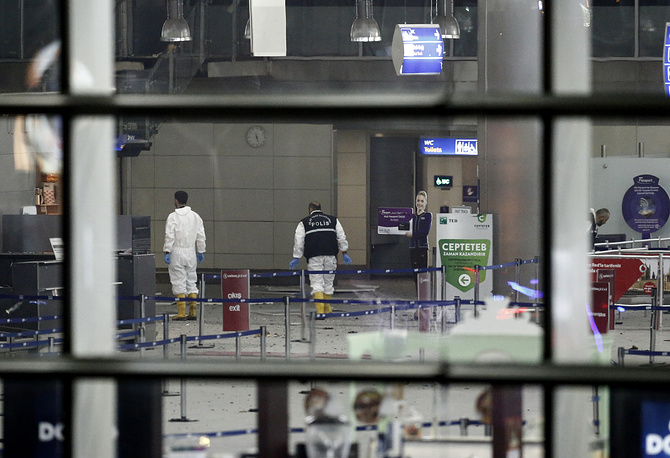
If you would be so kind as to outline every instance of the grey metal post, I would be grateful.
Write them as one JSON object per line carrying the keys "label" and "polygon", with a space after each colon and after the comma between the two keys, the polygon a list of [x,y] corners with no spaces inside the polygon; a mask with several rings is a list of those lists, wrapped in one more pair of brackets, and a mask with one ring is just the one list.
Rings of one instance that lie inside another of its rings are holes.
{"label": "grey metal post", "polygon": [[[523,261],[519,258],[515,258],[515,281],[518,286],[520,283],[520,271],[521,261]],[[515,302],[519,303],[519,293],[518,289],[515,289]]]}
{"label": "grey metal post", "polygon": [[288,296],[284,296],[285,314],[285,359],[290,361],[290,352],[291,348],[290,339],[290,300]]}
{"label": "grey metal post", "polygon": [[395,329],[395,305],[391,305],[390,322],[390,329],[393,330]]}
{"label": "grey metal post", "polygon": [[[479,301],[479,267],[481,266],[475,266],[475,301]],[[477,316],[477,306],[475,303],[475,316]]]}
{"label": "grey metal post", "polygon": [[[656,333],[656,318],[657,312],[656,308],[657,300],[657,288],[651,288],[652,303],[650,330],[650,352],[652,353],[655,351]],[[650,353],[649,360],[649,364],[654,364],[654,356]]]}
{"label": "grey metal post", "polygon": [[469,422],[468,418],[461,418],[459,419],[459,423],[460,435],[463,436],[468,436],[468,430]]}
{"label": "grey metal post", "polygon": [[[659,272],[657,277],[658,279],[658,287],[657,302],[659,307],[663,307],[664,303],[664,261],[663,263],[664,258],[663,254],[659,254]],[[662,310],[659,310],[660,313],[657,314],[657,329],[662,329],[662,317],[663,315]]]}
{"label": "grey metal post", "polygon": [[442,305],[440,306],[441,310],[441,333],[445,335],[447,327],[446,316],[446,312],[445,307],[446,306]]}
{"label": "grey metal post", "polygon": [[455,322],[458,323],[460,322],[461,306],[461,300],[460,296],[456,296],[454,297],[455,305]]}
{"label": "grey metal post", "polygon": [[[146,322],[142,321],[139,327],[139,343],[146,343]],[[140,297],[140,318],[143,319],[145,318],[145,295],[141,294]],[[140,348],[140,356],[144,358],[145,349],[142,345]]]}
{"label": "grey metal post", "polygon": [[[163,340],[169,340],[169,314],[165,313],[163,316]],[[163,379],[163,389],[162,396],[176,396],[180,394],[177,392],[169,392],[169,379]],[[166,343],[163,347],[163,357],[166,362],[169,358],[169,351],[168,346]]]}
{"label": "grey metal post", "polygon": [[267,348],[266,341],[267,327],[265,326],[260,326],[261,337],[260,338],[260,355],[261,361],[265,361],[267,358]]}
{"label": "grey metal post", "polygon": [[600,429],[599,406],[599,388],[597,385],[593,387],[593,414],[594,432],[596,437],[600,437]]}
{"label": "grey metal post", "polygon": [[[197,421],[186,418],[187,395],[186,384],[186,378],[182,377],[180,382],[181,388],[180,397],[180,418],[170,419],[171,422],[186,422]],[[183,333],[180,337],[180,341],[181,357],[182,361],[186,361],[187,336]]]}
{"label": "grey metal post", "polygon": [[617,359],[618,365],[623,367],[624,365],[624,358],[625,354],[624,351],[624,347],[618,347],[617,354]]}
{"label": "grey metal post", "polygon": [[241,360],[241,337],[239,332],[237,332],[236,335],[235,339],[236,349],[236,360],[239,361]]}
{"label": "grey metal post", "polygon": [[54,337],[49,337],[48,340],[48,353],[53,353],[55,348],[55,341]]}
{"label": "grey metal post", "polygon": [[[306,302],[302,301],[301,304],[301,341],[306,343],[307,339],[306,334],[306,329],[308,325],[307,320],[308,316],[306,308]],[[302,299],[307,299],[306,285],[305,270],[301,270],[300,281],[300,294]]]}
{"label": "grey metal post", "polygon": [[441,266],[441,285],[442,291],[441,298],[442,300],[446,300],[446,295],[447,289],[446,284],[447,286],[446,279],[446,266],[442,265],[444,266]]}
{"label": "grey metal post", "polygon": [[309,347],[309,354],[310,360],[315,360],[316,354],[316,312],[310,312],[309,315],[310,342]]}
{"label": "grey metal post", "polygon": [[[198,308],[198,336],[204,336],[204,301],[199,301],[197,306]],[[205,275],[204,273],[200,275],[199,286],[198,298],[203,299],[205,294],[205,290],[206,284]],[[214,343],[209,344],[205,344],[203,340],[198,339],[196,344],[190,346],[190,348],[200,349],[207,348],[212,348],[215,346]]]}

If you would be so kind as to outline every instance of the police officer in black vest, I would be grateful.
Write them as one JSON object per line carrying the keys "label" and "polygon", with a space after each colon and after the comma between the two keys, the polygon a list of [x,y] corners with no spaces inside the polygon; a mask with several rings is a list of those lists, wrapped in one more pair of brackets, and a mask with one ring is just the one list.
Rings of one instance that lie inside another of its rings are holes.
{"label": "police officer in black vest", "polygon": [[[303,254],[308,261],[308,271],[334,271],[337,267],[337,254],[341,250],[344,263],[348,266],[352,261],[347,253],[348,245],[345,233],[341,224],[337,218],[323,213],[319,202],[315,201],[308,205],[309,215],[300,221],[296,229],[294,238],[293,259],[289,265],[291,270],[296,269]],[[309,274],[312,297],[316,299],[331,299],[334,289],[333,285],[335,274],[319,274]],[[318,314],[331,313],[333,308],[328,304],[316,302],[316,309]]]}

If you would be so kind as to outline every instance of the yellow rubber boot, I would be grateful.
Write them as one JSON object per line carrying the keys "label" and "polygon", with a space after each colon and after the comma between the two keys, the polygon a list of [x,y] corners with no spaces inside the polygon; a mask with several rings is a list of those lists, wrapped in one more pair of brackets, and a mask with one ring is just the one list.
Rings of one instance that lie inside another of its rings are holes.
{"label": "yellow rubber boot", "polygon": [[[323,303],[325,312],[323,313],[332,313],[333,311],[331,304],[327,303]],[[325,294],[324,292],[324,299],[329,300],[333,297],[332,296],[331,294]]]}
{"label": "yellow rubber boot", "polygon": [[[325,312],[324,303],[319,302],[315,302],[315,305],[317,314],[324,314]],[[316,292],[314,293],[313,294],[313,298],[316,300],[324,299],[324,295],[323,292]]]}
{"label": "yellow rubber boot", "polygon": [[[184,301],[177,301],[177,304],[178,314],[172,316],[172,320],[179,321],[187,320],[187,317],[185,312],[186,304]],[[178,294],[174,297],[181,299],[185,298],[185,294]]]}
{"label": "yellow rubber boot", "polygon": [[[194,301],[189,303],[189,307],[188,320],[193,320],[193,321],[197,319],[197,302]],[[188,296],[189,298],[193,299],[197,298],[197,293],[189,293]]]}

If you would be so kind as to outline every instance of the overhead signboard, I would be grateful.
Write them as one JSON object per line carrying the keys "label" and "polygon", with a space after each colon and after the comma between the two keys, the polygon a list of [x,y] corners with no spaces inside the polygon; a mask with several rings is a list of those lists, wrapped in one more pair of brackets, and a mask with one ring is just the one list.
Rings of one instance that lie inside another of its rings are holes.
{"label": "overhead signboard", "polygon": [[663,65],[664,76],[665,88],[666,95],[670,96],[670,23],[666,23],[665,30],[664,50]]}
{"label": "overhead signboard", "polygon": [[436,138],[422,137],[420,140],[420,152],[425,155],[459,155],[476,156],[478,153],[478,144],[476,138]]}
{"label": "overhead signboard", "polygon": [[441,73],[443,60],[444,46],[438,25],[432,24],[398,24],[395,29],[392,41],[392,59],[397,75],[432,75]]}

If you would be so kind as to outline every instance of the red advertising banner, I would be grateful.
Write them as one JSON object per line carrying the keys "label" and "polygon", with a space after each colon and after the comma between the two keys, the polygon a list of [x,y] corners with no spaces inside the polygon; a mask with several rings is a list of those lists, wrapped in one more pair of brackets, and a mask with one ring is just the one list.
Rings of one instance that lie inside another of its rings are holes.
{"label": "red advertising banner", "polygon": [[[615,288],[615,281],[616,271],[612,269],[599,269],[596,274],[596,282],[603,282],[609,284],[608,291],[609,289],[608,305],[610,306],[614,303],[612,295]],[[615,321],[615,314],[608,308],[609,320],[609,329],[612,330],[614,329]]]}
{"label": "red advertising banner", "polygon": [[609,284],[606,282],[593,282],[591,287],[592,293],[592,313],[593,321],[598,331],[602,334],[607,333],[609,326],[609,319],[610,311],[609,307],[610,291]]}
{"label": "red advertising banner", "polygon": [[[249,297],[250,281],[250,277],[249,270],[221,270],[222,299],[241,299]],[[250,313],[249,304],[242,302],[238,303],[232,302],[223,302],[223,331],[244,331],[249,330],[250,324]]]}
{"label": "red advertising banner", "polygon": [[597,272],[601,270],[615,270],[614,290],[612,296],[612,302],[616,303],[623,295],[646,271],[646,267],[641,260],[634,258],[593,258],[591,264],[592,281],[597,281]]}

